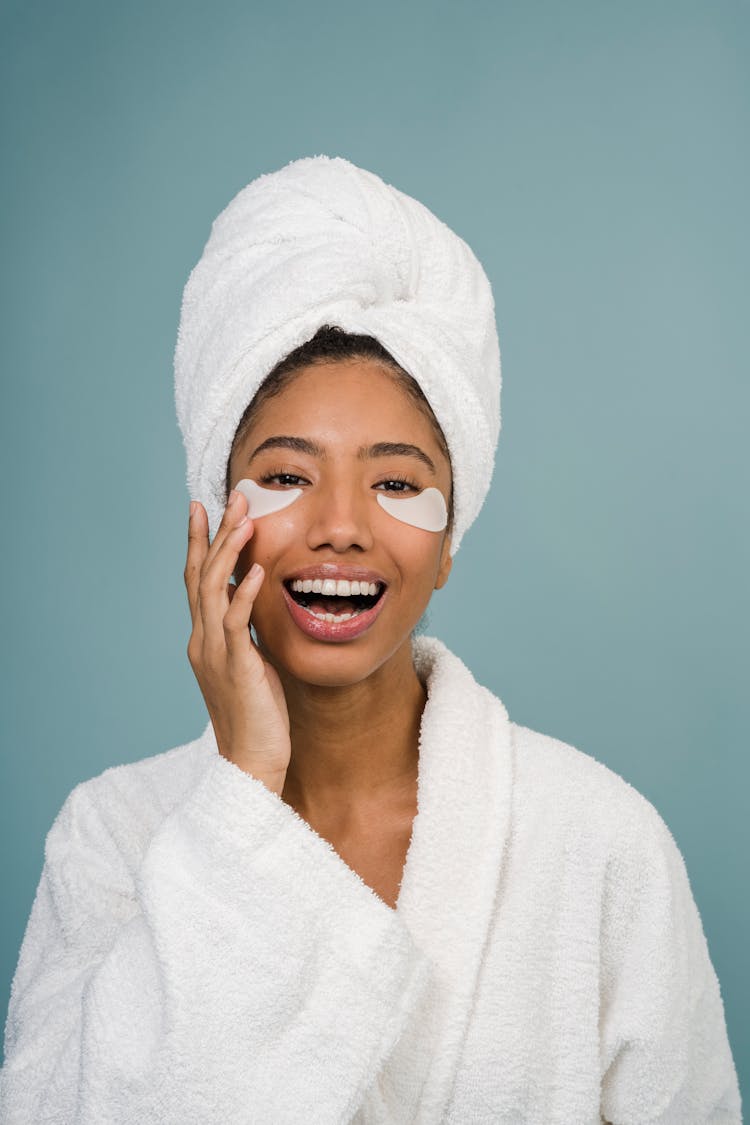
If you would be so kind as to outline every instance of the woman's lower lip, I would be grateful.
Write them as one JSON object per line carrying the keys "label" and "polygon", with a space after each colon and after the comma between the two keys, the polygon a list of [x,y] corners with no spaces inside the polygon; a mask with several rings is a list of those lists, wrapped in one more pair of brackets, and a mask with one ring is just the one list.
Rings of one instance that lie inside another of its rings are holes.
{"label": "woman's lower lip", "polygon": [[315,639],[323,641],[345,641],[353,639],[367,630],[378,617],[387,596],[387,589],[383,593],[374,606],[344,621],[338,622],[330,622],[313,616],[293,599],[282,583],[283,594],[292,619],[305,634]]}

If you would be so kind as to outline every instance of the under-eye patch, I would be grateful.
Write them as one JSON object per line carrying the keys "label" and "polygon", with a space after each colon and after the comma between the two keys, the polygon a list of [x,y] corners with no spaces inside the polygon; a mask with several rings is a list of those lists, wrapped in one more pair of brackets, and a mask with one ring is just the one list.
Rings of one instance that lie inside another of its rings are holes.
{"label": "under-eye patch", "polygon": [[303,494],[303,489],[299,488],[287,489],[270,489],[262,486],[250,479],[243,479],[234,486],[236,490],[246,497],[248,504],[248,514],[253,520],[281,510],[289,506]]}
{"label": "under-eye patch", "polygon": [[434,487],[428,487],[417,495],[401,498],[379,492],[377,499],[382,508],[396,519],[420,529],[433,532],[440,532],[447,526],[448,516],[446,502],[440,490]]}
{"label": "under-eye patch", "polygon": [[[377,499],[382,508],[396,519],[416,528],[433,532],[442,531],[447,525],[448,517],[445,499],[439,489],[430,486],[415,496],[398,498],[378,491]],[[248,513],[251,519],[256,519],[283,510],[303,495],[303,488],[283,489],[268,489],[250,479],[243,479],[234,486],[236,490],[244,495],[248,502]]]}

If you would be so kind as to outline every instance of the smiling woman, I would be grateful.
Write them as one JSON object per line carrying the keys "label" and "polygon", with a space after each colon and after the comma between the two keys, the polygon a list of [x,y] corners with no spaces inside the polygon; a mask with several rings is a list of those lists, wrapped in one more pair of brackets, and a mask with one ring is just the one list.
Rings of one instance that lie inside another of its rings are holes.
{"label": "smiling woman", "polygon": [[[445,496],[452,494],[451,470],[444,437],[430,407],[405,390],[403,373],[395,366],[367,356],[361,338],[347,337],[349,358],[326,359],[329,340],[344,333],[326,327],[315,334],[322,356],[315,361],[313,348],[302,349],[305,360],[272,396],[256,396],[232,445],[227,474],[228,485],[241,485],[249,474],[251,485],[293,491],[298,499],[293,508],[284,504],[285,517],[262,523],[241,556],[234,574],[244,578],[254,558],[271,571],[257,598],[252,620],[261,637],[283,638],[285,619],[264,625],[266,606],[272,598],[274,562],[264,550],[272,535],[286,534],[292,556],[303,556],[308,563],[281,580],[290,595],[286,603],[299,628],[320,639],[351,640],[366,633],[383,609],[388,612],[375,636],[384,640],[386,620],[398,620],[406,631],[402,641],[420,618],[433,589],[443,585],[450,568],[450,526],[444,518],[431,524],[429,518],[436,494],[446,514]],[[399,550],[442,551],[442,566],[435,568],[434,583],[417,601],[412,591],[405,606],[399,576],[426,569],[421,557],[391,575]],[[327,589],[292,591],[293,578],[327,580]],[[314,651],[316,669],[307,672],[314,676],[333,659],[334,650]],[[353,651],[336,653],[345,666],[352,667]],[[358,588],[363,580],[378,588],[365,593]],[[355,565],[362,554],[368,554],[369,568]],[[345,526],[352,519],[360,521],[360,530]],[[295,606],[304,602],[307,613],[297,614]],[[320,559],[321,549],[332,558],[323,564]],[[358,582],[352,602],[351,580]],[[380,558],[382,565],[377,571],[371,565]],[[354,514],[341,506],[356,506]],[[411,668],[411,653],[405,654]]]}
{"label": "smiling woman", "polygon": [[740,1123],[740,1099],[719,987],[681,853],[657,810],[613,771],[569,745],[513,723],[504,707],[439,640],[414,633],[434,591],[446,586],[456,551],[488,493],[499,429],[500,361],[490,284],[470,248],[420,204],[344,160],[316,156],[254,181],[221,213],[185,290],[175,362],[177,411],[186,447],[191,507],[184,578],[192,624],[188,653],[210,720],[195,741],[90,779],[71,792],[48,836],[44,867],[13,985],[2,1080],[2,1121],[160,1125],[262,1122],[585,1125]]}

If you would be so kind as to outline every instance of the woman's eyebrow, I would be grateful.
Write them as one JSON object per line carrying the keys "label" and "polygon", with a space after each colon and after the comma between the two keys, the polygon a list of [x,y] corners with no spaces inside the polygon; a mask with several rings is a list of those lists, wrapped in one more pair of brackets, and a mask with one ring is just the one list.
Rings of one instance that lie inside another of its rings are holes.
{"label": "woman's eyebrow", "polygon": [[321,459],[326,459],[326,450],[317,443],[307,438],[284,435],[270,436],[256,447],[248,459],[248,463],[254,459],[260,452],[273,448],[285,448]]}
{"label": "woman's eyebrow", "polygon": [[[361,460],[392,456],[409,456],[419,460],[436,476],[436,469],[433,460],[416,445],[398,442],[380,442],[373,445],[360,447],[357,452],[357,456]],[[285,448],[324,460],[327,456],[326,449],[311,439],[287,435],[276,435],[268,438],[255,448],[248,459],[248,463],[264,450],[275,448]]]}
{"label": "woman's eyebrow", "polygon": [[392,456],[409,456],[420,460],[430,471],[435,476],[436,468],[431,458],[416,445],[405,443],[381,442],[367,447],[361,447],[358,451],[358,457],[362,460],[367,460],[372,458]]}

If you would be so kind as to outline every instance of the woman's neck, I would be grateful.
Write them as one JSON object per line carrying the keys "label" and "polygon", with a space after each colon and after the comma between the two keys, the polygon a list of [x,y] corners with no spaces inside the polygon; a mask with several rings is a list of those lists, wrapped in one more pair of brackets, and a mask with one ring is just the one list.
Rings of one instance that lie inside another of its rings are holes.
{"label": "woman's neck", "polygon": [[283,684],[289,712],[292,753],[282,798],[308,821],[336,825],[342,830],[382,802],[414,801],[416,790],[420,725],[427,694],[414,669],[410,644],[406,644],[376,672],[360,683],[343,687],[320,687],[284,677]]}

